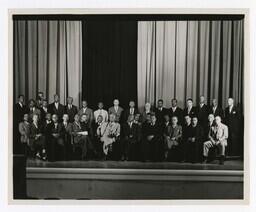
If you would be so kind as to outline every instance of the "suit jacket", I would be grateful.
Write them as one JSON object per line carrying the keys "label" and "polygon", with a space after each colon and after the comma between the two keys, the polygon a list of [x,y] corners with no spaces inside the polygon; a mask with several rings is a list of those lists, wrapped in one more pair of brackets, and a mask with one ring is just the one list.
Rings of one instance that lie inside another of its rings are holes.
{"label": "suit jacket", "polygon": [[189,132],[188,138],[195,138],[195,141],[198,142],[202,142],[204,137],[203,128],[199,125],[198,125],[194,127],[193,128],[192,124]]}
{"label": "suit jacket", "polygon": [[[58,123],[56,128],[55,125],[52,121],[51,123],[47,125],[47,133],[48,139],[55,140],[62,143],[64,139],[64,131],[62,123]],[[53,134],[58,134],[58,137],[54,137]]]}
{"label": "suit jacket", "polygon": [[58,121],[61,122],[62,122],[62,118],[64,113],[65,113],[65,109],[63,105],[59,103],[58,108],[58,110],[55,106],[55,103],[54,102],[50,104],[48,108],[49,108],[49,112],[53,115],[53,114],[57,114],[58,118]]}
{"label": "suit jacket", "polygon": [[162,135],[161,125],[159,123],[155,123],[155,125],[150,124],[146,124],[145,127],[144,132],[146,137],[151,135],[155,136],[153,137],[157,139]]}
{"label": "suit jacket", "polygon": [[167,109],[163,107],[161,111],[159,108],[157,108],[154,110],[157,120],[158,123],[163,123],[164,121],[164,117],[167,113],[168,115],[168,110]]}
{"label": "suit jacket", "polygon": [[229,107],[228,106],[225,110],[225,123],[228,127],[230,131],[230,133],[234,133],[236,134],[240,132],[240,125],[241,115],[239,109],[235,106],[234,105],[232,109],[230,114],[229,109]]}
{"label": "suit jacket", "polygon": [[[144,110],[142,113],[142,117],[141,115],[142,119],[142,123],[144,123],[146,121],[147,115],[146,111]],[[152,113],[154,111],[152,110],[151,109],[149,113]]]}
{"label": "suit jacket", "polygon": [[197,116],[198,112],[196,107],[193,106],[189,112],[188,113],[188,108],[186,107],[183,111],[183,116],[185,117],[187,115],[191,116],[189,117]]}
{"label": "suit jacket", "polygon": [[92,122],[94,117],[93,116],[93,110],[87,107],[84,112],[84,109],[82,108],[78,111],[78,115],[81,116],[84,114],[86,114],[88,118],[88,120],[91,124]]}
{"label": "suit jacket", "polygon": [[30,124],[27,122],[28,123],[24,122],[20,122],[19,125],[19,131],[21,135],[20,141],[22,142],[20,143],[27,143],[28,145],[29,141],[29,138]]}
{"label": "suit jacket", "polygon": [[93,136],[93,132],[91,126],[92,125],[88,122],[86,123],[84,122],[79,123],[81,124],[81,127],[82,131],[87,131],[88,133],[88,137],[92,137]]}
{"label": "suit jacket", "polygon": [[28,112],[28,108],[24,105],[21,107],[19,103],[17,103],[14,105],[13,112],[13,117],[15,125],[18,127],[18,124],[23,121],[24,114]]}
{"label": "suit jacket", "polygon": [[168,109],[168,113],[171,119],[174,115],[175,116],[178,118],[178,123],[181,124],[182,124],[184,120],[183,119],[183,110],[181,108],[177,107],[176,106],[176,110],[174,112],[172,108],[172,107]]}
{"label": "suit jacket", "polygon": [[209,109],[207,105],[205,103],[201,108],[200,106],[200,104],[197,108],[198,115],[197,113],[199,123],[204,129],[207,125],[208,121]]}
{"label": "suit jacket", "polygon": [[72,123],[74,122],[74,117],[78,112],[78,110],[76,106],[74,105],[73,104],[69,110],[69,108],[67,104],[65,107],[65,113],[68,114],[69,118],[69,122]]}
{"label": "suit jacket", "polygon": [[174,140],[177,141],[181,140],[182,136],[182,127],[179,125],[177,125],[174,127],[170,125],[167,127],[166,137],[167,136],[171,138],[172,138],[176,139]]}
{"label": "suit jacket", "polygon": [[218,141],[222,142],[226,145],[227,145],[228,133],[228,127],[224,124],[221,123],[218,127],[217,125],[211,127],[211,129],[209,133],[209,139],[214,142]]}
{"label": "suit jacket", "polygon": [[224,116],[224,112],[223,110],[220,106],[216,106],[218,107],[216,108],[214,113],[213,106],[211,106],[210,111],[209,110],[210,114],[213,114],[215,116],[213,117],[220,116],[223,120]]}
{"label": "suit jacket", "polygon": [[33,145],[35,141],[36,141],[41,144],[44,142],[44,136],[42,135],[41,137],[37,138],[36,135],[41,134],[43,134],[43,129],[41,124],[40,126],[39,122],[37,126],[33,123],[30,124],[29,133],[29,144],[32,145]]}
{"label": "suit jacket", "polygon": [[131,128],[128,122],[127,122],[123,124],[122,129],[122,137],[123,135],[124,139],[128,139],[134,141],[134,142],[138,142],[139,138],[139,128],[138,124],[134,123],[132,123]]}
{"label": "suit jacket", "polygon": [[[128,117],[131,113],[130,112],[130,108],[129,108],[125,110],[124,110],[122,115],[122,119],[123,123],[127,122]],[[138,113],[138,109],[134,108],[133,116],[134,115],[137,113]]]}
{"label": "suit jacket", "polygon": [[47,106],[46,111],[41,107],[40,109],[41,117],[41,121],[45,121],[46,115],[49,111],[49,109]]}
{"label": "suit jacket", "polygon": [[109,116],[111,114],[115,114],[116,116],[116,121],[119,122],[121,121],[121,117],[123,112],[123,108],[119,106],[118,105],[118,110],[116,111],[113,105],[111,108],[110,106],[108,113],[109,111]]}
{"label": "suit jacket", "polygon": [[34,114],[38,115],[38,116],[41,121],[41,113],[40,109],[39,109],[35,107],[33,111],[29,108],[28,110],[29,120],[31,123],[33,120],[33,115],[36,115]]}

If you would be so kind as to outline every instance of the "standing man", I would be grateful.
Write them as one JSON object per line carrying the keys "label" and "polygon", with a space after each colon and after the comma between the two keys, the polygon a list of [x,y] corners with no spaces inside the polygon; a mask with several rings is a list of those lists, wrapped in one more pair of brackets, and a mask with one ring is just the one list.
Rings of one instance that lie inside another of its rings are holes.
{"label": "standing man", "polygon": [[159,121],[157,122],[161,124],[164,123],[164,115],[168,114],[168,110],[167,109],[163,107],[163,100],[161,99],[158,100],[157,108],[155,110],[156,119]]}
{"label": "standing man", "polygon": [[102,115],[103,121],[103,122],[107,122],[108,120],[108,112],[102,108],[104,108],[104,106],[103,102],[99,102],[98,105],[98,110],[94,111],[94,118],[96,123],[98,119],[99,114],[101,117]]}
{"label": "standing man", "polygon": [[93,120],[93,110],[89,108],[86,100],[83,100],[82,103],[82,108],[78,111],[78,115],[81,117],[84,113],[86,115],[89,123],[91,124]]}
{"label": "standing man", "polygon": [[177,102],[177,98],[176,100],[175,98],[171,100],[171,108],[168,109],[169,117],[171,118],[175,116],[178,118],[178,123],[180,126],[183,122],[183,112],[181,108],[177,106],[178,100]]}
{"label": "standing man", "polygon": [[33,117],[35,114],[38,115],[38,121],[40,121],[41,117],[41,112],[37,107],[36,109],[36,104],[35,100],[31,99],[29,101],[29,108],[28,113],[30,122],[32,122],[33,118]]}
{"label": "standing man", "polygon": [[197,116],[197,111],[196,107],[193,106],[193,102],[192,98],[188,98],[187,101],[187,105],[185,109],[183,111],[184,118],[186,115],[189,115],[190,117]]}
{"label": "standing man", "polygon": [[134,115],[138,113],[138,111],[135,107],[135,103],[134,101],[130,101],[129,104],[129,108],[125,110],[124,110],[122,118],[123,119],[123,123],[126,123],[129,116],[130,115]]}
{"label": "standing man", "polygon": [[74,116],[77,114],[78,110],[76,106],[74,105],[73,104],[73,99],[72,97],[68,97],[67,100],[67,105],[65,107],[65,112],[68,116],[69,118],[69,122],[72,123],[74,122]]}
{"label": "standing man", "polygon": [[114,121],[119,122],[121,121],[121,117],[123,112],[123,108],[119,106],[119,100],[117,99],[116,98],[113,102],[114,106],[110,107],[109,110],[109,115],[112,114],[114,114],[116,119],[116,120]]}
{"label": "standing man", "polygon": [[200,125],[203,129],[205,131],[207,127],[208,119],[209,111],[208,107],[205,103],[205,98],[204,96],[200,96],[200,102],[197,109],[198,113],[197,118],[198,116],[198,121]]}
{"label": "standing man", "polygon": [[49,111],[52,115],[54,114],[58,115],[56,116],[60,118],[57,118],[59,122],[62,122],[62,118],[64,113],[65,113],[65,109],[63,105],[58,101],[60,101],[59,96],[60,95],[56,94],[54,96],[54,102],[49,105]]}
{"label": "standing man", "polygon": [[242,154],[241,150],[242,150],[243,145],[241,137],[241,126],[240,128],[241,115],[239,110],[234,104],[234,100],[233,98],[229,98],[228,101],[228,106],[225,110],[225,122],[228,127],[229,131],[229,137],[228,141],[229,145],[227,151],[229,156],[238,156]]}
{"label": "standing man", "polygon": [[210,113],[214,115],[214,117],[219,116],[222,118],[224,118],[224,112],[222,108],[218,105],[217,99],[213,99],[212,102],[211,108],[210,109]]}
{"label": "standing man", "polygon": [[43,99],[42,101],[42,105],[40,109],[41,115],[41,121],[44,121],[46,117],[46,115],[49,111],[48,107],[48,103],[46,99]]}
{"label": "standing man", "polygon": [[221,119],[220,116],[216,116],[215,119],[215,125],[211,127],[209,134],[209,140],[205,142],[204,141],[203,149],[204,163],[206,163],[207,162],[209,149],[214,147],[217,146],[220,152],[220,162],[218,162],[222,165],[224,164],[225,156],[225,150],[227,145],[228,135],[228,127],[225,125],[221,123]]}

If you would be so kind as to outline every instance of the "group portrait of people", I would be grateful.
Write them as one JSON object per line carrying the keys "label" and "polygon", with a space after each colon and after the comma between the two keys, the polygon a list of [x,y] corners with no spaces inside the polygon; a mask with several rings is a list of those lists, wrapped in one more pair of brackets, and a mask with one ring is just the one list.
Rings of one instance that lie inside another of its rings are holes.
{"label": "group portrait of people", "polygon": [[171,108],[165,108],[163,100],[159,99],[155,108],[150,103],[146,103],[142,112],[136,106],[135,101],[131,100],[125,109],[121,107],[118,99],[113,99],[113,106],[106,110],[103,102],[99,102],[95,111],[90,108],[86,100],[82,100],[82,106],[80,109],[74,105],[72,97],[67,97],[67,105],[61,105],[59,95],[55,94],[53,102],[49,104],[47,100],[42,92],[38,92],[36,100],[30,99],[26,105],[24,95],[18,95],[18,102],[14,105],[13,116],[13,128],[14,142],[18,148],[22,150],[27,157],[50,161],[83,160],[111,160],[156,162],[165,161],[185,162],[194,163],[207,163],[217,158],[220,164],[224,164],[226,155],[233,156],[242,156],[243,146],[242,115],[240,109],[234,103],[234,98],[228,98],[227,102],[228,106],[224,109],[219,106],[217,99],[211,100],[211,105],[207,105],[204,96],[200,96],[199,104],[195,105],[192,98],[186,99],[186,107],[183,109],[178,106],[178,100],[174,98],[170,100],[171,104]]}

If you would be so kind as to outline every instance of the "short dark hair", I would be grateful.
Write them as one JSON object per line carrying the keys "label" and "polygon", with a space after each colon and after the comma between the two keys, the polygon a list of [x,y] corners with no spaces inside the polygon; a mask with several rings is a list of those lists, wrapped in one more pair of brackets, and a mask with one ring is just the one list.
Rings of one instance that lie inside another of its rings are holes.
{"label": "short dark hair", "polygon": [[174,101],[178,102],[179,101],[175,98],[174,98],[170,101]]}
{"label": "short dark hair", "polygon": [[193,103],[193,99],[192,98],[188,98],[187,101],[192,101]]}
{"label": "short dark hair", "polygon": [[28,102],[29,105],[31,102],[34,102],[34,105],[36,103],[34,99],[30,99]]}
{"label": "short dark hair", "polygon": [[158,102],[162,102],[163,104],[163,99],[159,99]]}
{"label": "short dark hair", "polygon": [[18,98],[23,97],[24,99],[24,95],[23,94],[20,94],[19,93]]}

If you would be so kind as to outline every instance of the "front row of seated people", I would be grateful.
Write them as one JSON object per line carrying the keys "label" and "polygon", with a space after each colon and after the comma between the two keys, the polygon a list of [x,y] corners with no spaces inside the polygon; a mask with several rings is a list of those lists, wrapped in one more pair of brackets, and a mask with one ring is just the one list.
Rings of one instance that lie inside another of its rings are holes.
{"label": "front row of seated people", "polygon": [[185,123],[183,127],[178,124],[178,119],[175,115],[170,119],[169,115],[165,115],[163,124],[158,123],[155,113],[148,113],[146,117],[146,121],[142,123],[139,122],[139,115],[129,115],[126,122],[121,126],[116,120],[116,115],[112,113],[109,116],[107,123],[102,115],[98,115],[97,121],[91,124],[86,114],[79,115],[75,114],[73,123],[69,123],[69,117],[66,113],[61,117],[63,121],[59,122],[59,115],[47,113],[45,123],[39,125],[39,118],[38,114],[34,114],[30,124],[28,114],[24,114],[24,120],[19,124],[20,140],[25,147],[28,156],[50,161],[75,159],[73,157],[79,155],[78,159],[84,160],[89,159],[130,160],[153,161],[179,161],[196,163],[201,162],[206,163],[208,159],[209,150],[214,149],[218,149],[220,154],[219,160],[221,165],[224,163],[225,155],[225,149],[227,145],[228,133],[228,127],[222,123],[220,115],[215,117],[211,114],[208,117],[208,129],[209,133],[205,136],[204,129],[198,123],[198,118],[195,116],[191,118],[188,114],[184,117]]}

